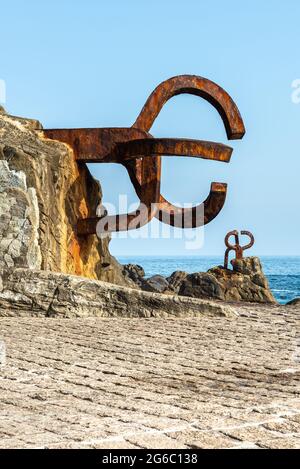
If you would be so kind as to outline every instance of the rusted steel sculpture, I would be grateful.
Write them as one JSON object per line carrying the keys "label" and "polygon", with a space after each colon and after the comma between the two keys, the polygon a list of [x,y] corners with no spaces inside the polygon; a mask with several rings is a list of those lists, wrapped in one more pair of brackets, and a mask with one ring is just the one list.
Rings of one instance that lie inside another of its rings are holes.
{"label": "rusted steel sculpture", "polygon": [[[188,75],[183,75],[171,78],[163,82],[152,92],[132,127],[128,128],[90,128],[68,129],[50,129],[44,130],[45,136],[52,139],[59,140],[70,145],[78,162],[93,163],[120,163],[126,168],[141,203],[138,209],[131,213],[105,217],[105,222],[101,228],[102,231],[121,231],[139,227],[149,222],[154,216],[164,223],[183,228],[194,228],[208,223],[216,217],[223,207],[226,197],[227,187],[226,183],[213,182],[208,196],[202,204],[187,209],[176,207],[166,200],[160,192],[161,164],[161,156],[188,156],[224,162],[229,162],[233,149],[220,143],[191,139],[155,138],[148,132],[163,106],[171,97],[184,93],[194,94],[206,100],[214,106],[222,118],[226,131],[228,139],[241,139],[245,132],[243,121],[236,105],[226,91],[210,80],[198,76]],[[96,229],[102,219],[97,217],[78,220],[77,230],[79,235],[87,235],[96,233]],[[204,210],[204,219],[197,217],[201,205]]]}
{"label": "rusted steel sculpture", "polygon": [[[248,231],[244,230],[240,231],[241,235],[245,235],[249,237],[251,241],[247,244],[243,246],[240,245],[239,238],[239,234],[237,230],[233,230],[233,231],[228,232],[226,236],[225,237],[225,244],[227,248],[225,252],[224,263],[224,268],[228,270],[228,259],[230,251],[234,251],[235,253],[235,259],[242,259],[243,257],[243,251],[253,246],[254,242],[254,237],[252,233]],[[231,244],[228,239],[232,236],[233,236],[235,240],[235,244]]]}

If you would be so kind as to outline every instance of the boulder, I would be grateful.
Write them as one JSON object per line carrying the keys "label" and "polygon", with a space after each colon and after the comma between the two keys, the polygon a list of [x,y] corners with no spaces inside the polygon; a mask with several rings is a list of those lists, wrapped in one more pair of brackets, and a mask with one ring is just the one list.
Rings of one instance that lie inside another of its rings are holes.
{"label": "boulder", "polygon": [[187,272],[183,271],[175,271],[166,279],[169,285],[169,289],[172,291],[176,293],[178,293],[178,292],[183,281],[184,280],[185,280],[188,274]]}
{"label": "boulder", "polygon": [[76,162],[71,148],[67,145],[44,137],[41,124],[35,120],[21,118],[7,115],[2,108],[0,115],[0,251],[1,267],[25,267],[85,276],[92,279],[99,279],[124,285],[128,284],[120,266],[108,251],[109,238],[100,240],[94,235],[83,237],[76,234],[77,219],[95,215],[101,204],[102,195],[100,185],[92,176],[85,164]]}
{"label": "boulder", "polygon": [[169,290],[169,286],[168,282],[164,276],[160,275],[154,275],[142,281],[141,288],[146,291],[150,291],[154,292],[163,293]]}
{"label": "boulder", "polygon": [[144,269],[140,265],[134,264],[125,264],[122,271],[123,275],[133,284],[130,286],[134,287],[139,288],[145,291],[163,293],[169,290],[169,286],[168,282],[164,276],[160,275],[155,275],[146,279]]}
{"label": "boulder", "polygon": [[200,272],[187,275],[181,284],[178,293],[180,295],[201,298],[214,298],[220,300],[225,300],[224,289],[215,276],[211,273],[204,273]]}
{"label": "boulder", "polygon": [[126,279],[133,283],[135,285],[139,287],[140,287],[144,279],[145,274],[144,270],[140,265],[134,264],[126,264],[122,266],[122,273]]}

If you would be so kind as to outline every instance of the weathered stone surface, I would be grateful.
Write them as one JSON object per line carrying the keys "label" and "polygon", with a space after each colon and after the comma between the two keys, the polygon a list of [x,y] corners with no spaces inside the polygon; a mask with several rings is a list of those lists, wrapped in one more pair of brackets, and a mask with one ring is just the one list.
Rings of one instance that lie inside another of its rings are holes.
{"label": "weathered stone surface", "polygon": [[237,317],[234,309],[227,305],[218,304],[211,301],[152,293],[99,281],[91,280],[86,278],[51,272],[12,268],[2,271],[2,285],[0,285],[0,316],[23,316],[60,317],[165,317],[183,317],[207,315],[214,316],[224,316]]}
{"label": "weathered stone surface", "polygon": [[185,280],[188,274],[187,272],[183,271],[175,271],[168,277],[167,278],[167,282],[168,280],[170,290],[175,291],[177,294],[183,281],[184,280]]}
{"label": "weathered stone surface", "polygon": [[[78,218],[94,216],[101,201],[101,191],[99,183],[92,177],[86,165],[76,163],[72,150],[65,144],[44,138],[42,132],[40,124],[34,120],[14,117],[0,112],[0,160],[4,160],[0,168],[0,178],[2,185],[5,179],[6,189],[1,188],[1,235],[0,256],[5,266],[21,265],[38,268],[40,263],[42,269],[79,275],[122,284],[126,284],[119,265],[108,251],[108,239],[99,241],[96,236],[80,237],[76,235],[76,223]],[[26,226],[26,232],[15,238],[18,226],[24,222]],[[9,248],[11,252],[6,252],[12,236],[15,241]],[[33,246],[29,246],[32,240]]]}
{"label": "weathered stone surface", "polygon": [[225,301],[236,301],[266,303],[276,303],[276,302],[269,288],[267,280],[263,273],[259,258],[255,257],[250,257],[232,261],[233,270],[225,269],[221,266],[210,269],[207,273],[197,273],[188,275],[183,281],[179,289],[179,295],[189,296],[199,298],[212,298]]}
{"label": "weathered stone surface", "polygon": [[169,286],[168,282],[164,276],[160,275],[153,275],[145,280],[142,285],[142,289],[145,291],[150,291],[154,292],[163,293],[168,290],[169,290]]}
{"label": "weathered stone surface", "polygon": [[126,279],[130,282],[131,282],[133,287],[135,286],[140,287],[144,279],[145,273],[145,272],[142,266],[135,264],[126,264],[122,266],[122,273]]}
{"label": "weathered stone surface", "polygon": [[169,448],[300,448],[300,399],[299,308],[268,305],[239,305],[240,316],[234,321],[226,317],[205,317],[177,319],[163,319],[79,318],[64,320],[57,318],[0,318],[0,341],[6,349],[6,360],[0,368],[0,448],[7,448]]}
{"label": "weathered stone surface", "polygon": [[189,274],[183,281],[179,289],[179,295],[201,298],[215,298],[220,300],[224,300],[224,293],[222,288],[220,284],[213,274],[207,273],[202,273],[200,272],[198,273]]}
{"label": "weathered stone surface", "polygon": [[170,292],[170,287],[167,279],[161,275],[155,275],[146,279],[144,269],[140,265],[134,264],[124,264],[123,267],[123,275],[132,283],[131,287],[136,287],[141,289],[144,291],[161,293]]}
{"label": "weathered stone surface", "polygon": [[41,267],[41,255],[39,243],[39,211],[35,188],[27,188],[25,174],[22,172],[17,172],[9,169],[8,163],[4,160],[0,160],[0,261],[0,270],[6,266],[29,267],[27,268],[38,269]]}

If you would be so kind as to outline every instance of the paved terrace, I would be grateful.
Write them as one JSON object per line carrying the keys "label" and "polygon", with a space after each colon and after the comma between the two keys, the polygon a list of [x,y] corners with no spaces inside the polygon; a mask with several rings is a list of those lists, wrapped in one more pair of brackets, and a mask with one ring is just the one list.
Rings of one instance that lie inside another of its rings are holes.
{"label": "paved terrace", "polygon": [[295,307],[278,308],[244,307],[239,309],[241,316],[236,319],[221,318],[177,319],[40,319],[36,318],[0,319],[0,336],[6,347],[6,365],[0,366],[0,448],[7,448],[227,448],[300,448],[300,310]]}

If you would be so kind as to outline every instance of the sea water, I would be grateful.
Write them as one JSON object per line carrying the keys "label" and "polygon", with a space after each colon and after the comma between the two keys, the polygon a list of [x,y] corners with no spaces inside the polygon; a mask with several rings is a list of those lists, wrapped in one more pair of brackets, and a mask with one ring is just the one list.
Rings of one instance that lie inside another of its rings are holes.
{"label": "sea water", "polygon": [[[264,272],[268,279],[270,287],[277,301],[283,304],[291,300],[296,297],[300,297],[300,256],[295,257],[273,256],[260,256]],[[116,256],[121,264],[131,263],[138,264],[144,267],[146,278],[156,274],[160,274],[164,276],[168,276],[173,272],[177,270],[185,271],[189,273],[198,272],[205,272],[210,268],[223,264],[223,258],[216,256],[203,256],[199,257],[195,256],[169,257],[159,256],[155,257],[147,256]]]}

